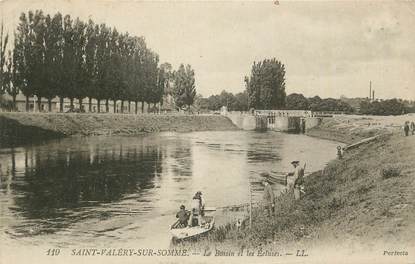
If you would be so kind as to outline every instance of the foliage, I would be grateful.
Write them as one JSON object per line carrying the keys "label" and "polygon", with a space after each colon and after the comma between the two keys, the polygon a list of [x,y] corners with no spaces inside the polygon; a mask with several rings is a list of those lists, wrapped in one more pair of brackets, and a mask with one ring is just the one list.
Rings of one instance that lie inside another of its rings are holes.
{"label": "foliage", "polygon": [[5,89],[5,83],[8,82],[4,79],[8,77],[6,77],[6,73],[4,68],[6,65],[6,50],[8,42],[8,34],[5,34],[4,36],[4,30],[3,23],[1,24],[0,33],[0,95],[4,93]]}
{"label": "foliage", "polygon": [[401,169],[399,167],[393,166],[388,166],[384,168],[382,168],[381,173],[383,179],[389,179],[387,178],[397,177],[401,175]]}
{"label": "foliage", "polygon": [[307,99],[301,94],[298,94],[294,93],[289,95],[286,97],[286,109],[295,110],[305,110],[309,109],[309,103]]}
{"label": "foliage", "polygon": [[[171,64],[166,63],[159,65],[159,55],[148,48],[143,37],[131,36],[127,33],[120,33],[115,27],[111,28],[104,24],[97,25],[91,19],[86,22],[68,15],[62,16],[59,12],[52,16],[44,14],[42,9],[21,14],[15,33],[13,50],[7,58],[5,51],[8,37],[3,38],[3,26],[1,32],[0,72],[1,86],[3,92],[3,80],[7,77],[9,82],[7,91],[12,95],[20,90],[26,97],[37,95],[39,104],[42,97],[50,100],[56,96],[62,98],[69,98],[72,104],[76,97],[82,105],[82,100],[87,97],[97,99],[99,105],[101,100],[115,100],[154,103],[162,102],[162,98],[165,93],[173,93],[172,89],[173,77]],[[177,71],[176,86],[177,102],[182,105],[192,105],[195,94],[194,70],[188,65]],[[3,74],[3,70],[7,70],[7,74]]]}
{"label": "foliage", "polygon": [[242,92],[241,92],[234,95],[236,102],[230,110],[237,111],[248,111],[248,95],[246,91]]}
{"label": "foliage", "polygon": [[245,77],[246,88],[249,98],[249,107],[257,109],[281,109],[285,104],[285,99],[286,95],[285,90],[285,66],[279,61],[274,58],[272,59],[268,59],[258,62],[254,62],[251,71],[251,77]]}
{"label": "foliage", "polygon": [[349,104],[338,99],[330,98],[321,99],[318,95],[310,98],[306,98],[301,94],[292,93],[286,97],[286,109],[295,110],[301,110],[324,111],[329,111],[344,112],[349,113],[353,112],[353,108]]}
{"label": "foliage", "polygon": [[190,65],[186,65],[186,67],[181,63],[178,70],[174,72],[174,82],[173,95],[176,105],[176,107],[180,108],[184,107],[188,107],[193,104],[196,94],[195,83],[194,72]]}
{"label": "foliage", "polygon": [[331,111],[346,112],[348,113],[353,112],[353,108],[348,104],[338,99],[330,98],[324,98],[326,99],[322,99],[318,105],[316,106],[314,111]]}
{"label": "foliage", "polygon": [[415,113],[415,101],[406,100],[402,100],[403,105],[404,104],[406,114],[407,113]]}
{"label": "foliage", "polygon": [[319,96],[315,96],[307,99],[308,101],[309,109],[313,111],[319,111],[321,102],[322,102],[322,100]]}
{"label": "foliage", "polygon": [[377,115],[400,115],[404,113],[405,113],[405,108],[404,104],[400,101],[396,99],[389,99],[391,100],[378,101],[368,102],[370,101],[365,101],[361,102],[360,107],[360,113],[362,114]]}
{"label": "foliage", "polygon": [[[162,94],[171,95],[172,93],[172,86],[173,78],[172,65],[169,63],[164,63],[160,65],[158,72],[158,76],[157,87],[158,93]],[[163,100],[159,101],[162,105],[163,101]]]}
{"label": "foliage", "polygon": [[[47,89],[45,93],[45,98],[51,99],[56,95],[60,94],[58,90],[60,86],[62,80],[63,72],[62,66],[63,38],[62,16],[59,12],[52,17],[51,19],[50,15],[46,15],[46,30],[44,46],[45,46],[45,73],[47,77],[45,80],[45,84]],[[17,46],[15,49],[15,53],[19,53],[19,49]]]}
{"label": "foliage", "polygon": [[223,106],[227,106],[228,111],[248,111],[248,96],[246,91],[239,93],[235,94],[227,92],[224,90],[218,95],[212,95],[207,98],[203,98],[200,94],[195,103],[199,109],[204,110],[218,111]]}
{"label": "foliage", "polygon": [[14,66],[15,57],[11,55],[13,54],[11,54],[10,50],[8,56],[6,63],[6,71],[2,74],[4,74],[3,81],[3,87],[5,91],[6,92],[13,97],[13,106],[15,109],[15,103],[16,97],[19,91],[18,92],[18,88],[15,84],[14,86],[13,83],[18,83],[19,79],[18,80],[18,75]]}

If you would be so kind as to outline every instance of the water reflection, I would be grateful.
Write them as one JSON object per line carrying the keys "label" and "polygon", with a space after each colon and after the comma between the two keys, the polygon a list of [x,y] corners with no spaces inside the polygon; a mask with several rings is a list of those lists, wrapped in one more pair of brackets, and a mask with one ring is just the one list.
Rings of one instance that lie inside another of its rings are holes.
{"label": "water reflection", "polygon": [[259,179],[259,173],[265,170],[287,171],[291,169],[290,160],[295,159],[306,160],[308,170],[315,170],[321,168],[327,160],[335,157],[336,143],[311,138],[304,136],[273,133],[254,133],[239,131],[233,132],[197,132],[180,134],[172,133],[157,134],[138,137],[106,137],[74,138],[52,141],[44,145],[12,149],[0,149],[0,239],[5,240],[18,238],[19,242],[56,244],[95,245],[99,241],[105,244],[123,241],[127,243],[141,243],[148,247],[152,241],[156,245],[169,239],[168,229],[180,204],[189,205],[192,196],[198,189],[202,191],[209,206],[221,206],[249,202],[249,181]]}
{"label": "water reflection", "polygon": [[[14,201],[14,206],[9,208],[12,214],[29,219],[40,219],[36,226],[36,233],[53,232],[60,228],[66,227],[72,223],[90,217],[96,217],[96,215],[82,214],[74,214],[74,209],[81,212],[83,207],[96,206],[100,204],[120,201],[125,195],[137,193],[141,190],[154,188],[153,177],[162,173],[162,154],[158,146],[129,145],[125,146],[121,143],[116,146],[102,148],[99,144],[73,147],[61,146],[58,142],[57,146],[26,149],[16,157],[16,149],[10,149],[11,167],[10,173],[3,173],[9,176],[6,181],[2,178],[1,189],[12,190],[14,195],[10,196]],[[24,167],[16,168],[16,159],[22,159],[21,154],[24,154]],[[18,232],[30,232],[30,228],[17,228]],[[109,217],[109,213],[98,217]],[[17,177],[16,170],[21,172]]]}

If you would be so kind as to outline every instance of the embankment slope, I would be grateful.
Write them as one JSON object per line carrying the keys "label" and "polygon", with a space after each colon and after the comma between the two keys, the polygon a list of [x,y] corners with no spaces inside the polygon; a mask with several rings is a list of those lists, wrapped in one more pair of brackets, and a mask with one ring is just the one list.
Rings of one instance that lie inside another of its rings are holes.
{"label": "embankment slope", "polygon": [[236,130],[237,128],[228,118],[217,115],[161,115],[147,114],[143,115],[121,114],[87,114],[33,113],[0,113],[0,147],[12,144],[28,143],[46,139],[75,135],[83,135],[87,136],[94,135],[132,135],[151,132],[174,131],[182,132],[195,131],[224,130]]}
{"label": "embankment slope", "polygon": [[285,249],[292,248],[331,248],[335,247],[339,250],[349,250],[360,253],[369,252],[374,248],[409,250],[415,246],[415,194],[415,171],[414,167],[415,153],[415,136],[404,137],[402,131],[383,127],[367,129],[368,125],[356,125],[353,120],[344,120],[328,119],[319,127],[310,132],[315,136],[334,139],[349,143],[353,143],[368,136],[382,135],[375,140],[346,152],[343,159],[331,161],[323,171],[316,172],[305,178],[305,196],[296,202],[288,193],[277,198],[274,218],[266,218],[261,210],[254,211],[252,230],[246,227],[239,230],[233,225],[219,228],[206,239],[210,242],[215,242],[222,246],[237,248],[245,247],[270,249],[281,248]]}

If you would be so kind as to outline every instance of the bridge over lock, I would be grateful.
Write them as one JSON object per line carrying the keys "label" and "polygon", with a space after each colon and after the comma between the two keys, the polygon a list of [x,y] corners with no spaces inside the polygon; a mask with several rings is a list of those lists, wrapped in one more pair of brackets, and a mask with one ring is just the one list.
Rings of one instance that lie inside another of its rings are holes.
{"label": "bridge over lock", "polygon": [[222,111],[222,114],[226,116],[239,128],[245,130],[271,130],[275,131],[299,133],[304,132],[309,129],[318,125],[321,123],[321,117],[316,117],[312,111],[300,110],[256,110],[250,113],[246,112],[232,112]]}

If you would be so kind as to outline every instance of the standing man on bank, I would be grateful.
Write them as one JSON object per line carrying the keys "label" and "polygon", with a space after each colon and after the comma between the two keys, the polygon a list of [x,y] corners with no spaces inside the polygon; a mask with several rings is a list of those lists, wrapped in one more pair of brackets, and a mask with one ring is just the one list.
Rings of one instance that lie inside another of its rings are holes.
{"label": "standing man on bank", "polygon": [[293,161],[290,163],[294,166],[294,170],[293,172],[288,174],[287,180],[287,184],[288,190],[289,192],[294,194],[294,198],[297,200],[300,199],[302,185],[303,185],[304,172],[305,168],[305,163],[303,168],[299,166],[300,161]]}
{"label": "standing man on bank", "polygon": [[272,215],[274,215],[275,199],[273,191],[271,186],[268,181],[269,174],[265,173],[264,174],[265,178],[262,181],[263,187],[264,185],[263,201],[264,205],[264,209],[267,213],[268,218],[269,217]]}
{"label": "standing man on bank", "polygon": [[404,124],[404,132],[405,136],[408,136],[409,134],[409,128],[410,130],[409,125],[409,121],[406,121]]}

